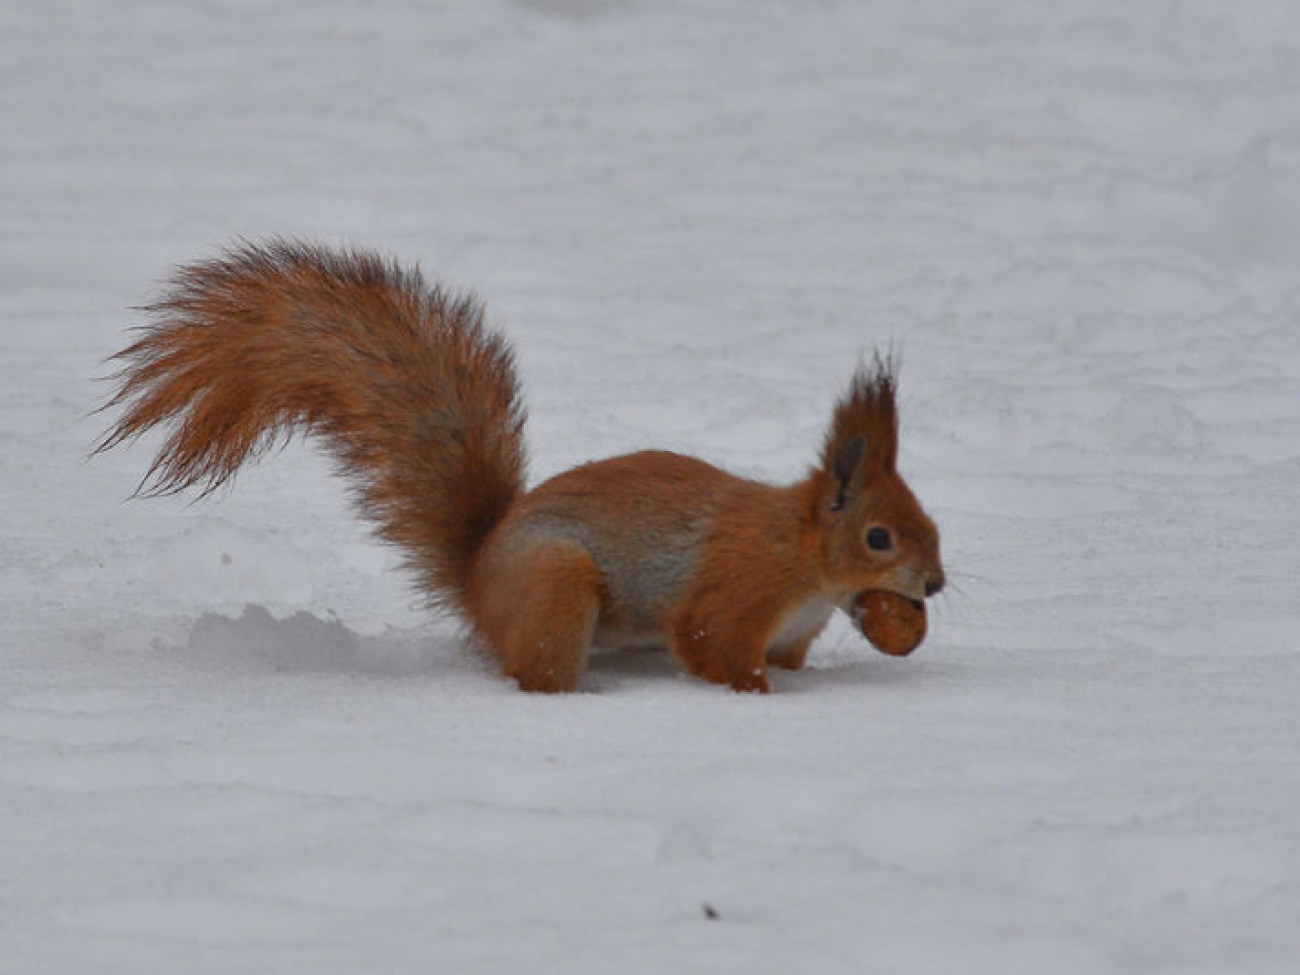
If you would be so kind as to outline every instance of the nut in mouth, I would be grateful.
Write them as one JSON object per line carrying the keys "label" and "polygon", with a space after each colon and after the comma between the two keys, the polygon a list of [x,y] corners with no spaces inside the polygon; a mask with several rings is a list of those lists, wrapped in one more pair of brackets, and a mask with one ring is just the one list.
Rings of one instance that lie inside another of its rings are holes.
{"label": "nut in mouth", "polygon": [[911,653],[923,641],[927,631],[927,616],[924,602],[884,590],[865,590],[857,595],[852,602],[851,615],[864,636],[881,652],[893,656],[904,656]]}

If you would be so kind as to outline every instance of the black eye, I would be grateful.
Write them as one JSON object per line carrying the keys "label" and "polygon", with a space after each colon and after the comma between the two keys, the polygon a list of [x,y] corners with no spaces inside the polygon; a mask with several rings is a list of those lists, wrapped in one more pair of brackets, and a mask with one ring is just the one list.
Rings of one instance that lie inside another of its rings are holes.
{"label": "black eye", "polygon": [[888,530],[878,526],[874,526],[867,532],[866,539],[868,547],[877,551],[888,551],[892,546],[892,539]]}

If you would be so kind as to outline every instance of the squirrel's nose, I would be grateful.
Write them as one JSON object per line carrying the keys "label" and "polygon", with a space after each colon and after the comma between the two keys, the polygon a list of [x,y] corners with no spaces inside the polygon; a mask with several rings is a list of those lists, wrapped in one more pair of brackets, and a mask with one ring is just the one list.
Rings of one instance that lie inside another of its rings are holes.
{"label": "squirrel's nose", "polygon": [[926,597],[934,596],[943,589],[945,584],[945,579],[943,571],[938,569],[926,579],[924,588]]}

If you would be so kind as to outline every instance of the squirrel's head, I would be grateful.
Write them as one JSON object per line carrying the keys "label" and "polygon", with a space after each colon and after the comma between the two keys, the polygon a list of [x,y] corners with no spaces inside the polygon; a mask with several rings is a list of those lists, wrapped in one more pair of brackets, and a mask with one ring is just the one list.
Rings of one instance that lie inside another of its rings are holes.
{"label": "squirrel's head", "polygon": [[828,586],[847,598],[869,589],[890,591],[917,601],[940,592],[945,582],[937,529],[897,471],[898,421],[895,398],[896,370],[893,361],[876,356],[871,366],[858,369],[845,396],[838,402],[814,479],[823,546],[823,574]]}

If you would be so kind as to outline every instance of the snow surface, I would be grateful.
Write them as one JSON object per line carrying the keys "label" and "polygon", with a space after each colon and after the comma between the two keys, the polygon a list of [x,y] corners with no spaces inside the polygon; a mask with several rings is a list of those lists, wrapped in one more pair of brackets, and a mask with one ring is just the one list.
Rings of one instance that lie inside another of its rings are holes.
{"label": "snow surface", "polygon": [[[456,3],[6,1],[0,11],[0,947],[11,972],[1291,972],[1300,945],[1300,30],[1294,1],[960,0],[921,4],[527,0]],[[517,345],[528,390],[534,480],[586,459],[653,445],[693,452],[746,474],[788,481],[811,460],[832,400],[862,352],[879,343],[903,350],[904,470],[941,526],[955,586],[936,605],[928,644],[906,661],[883,658],[840,624],[817,645],[809,672],[777,675],[772,696],[741,696],[689,679],[661,655],[600,656],[579,695],[523,696],[462,648],[453,624],[428,617],[314,449],[295,442],[218,498],[127,502],[158,440],[87,461],[110,355],[171,265],[270,232],[378,247],[481,294]]]}

